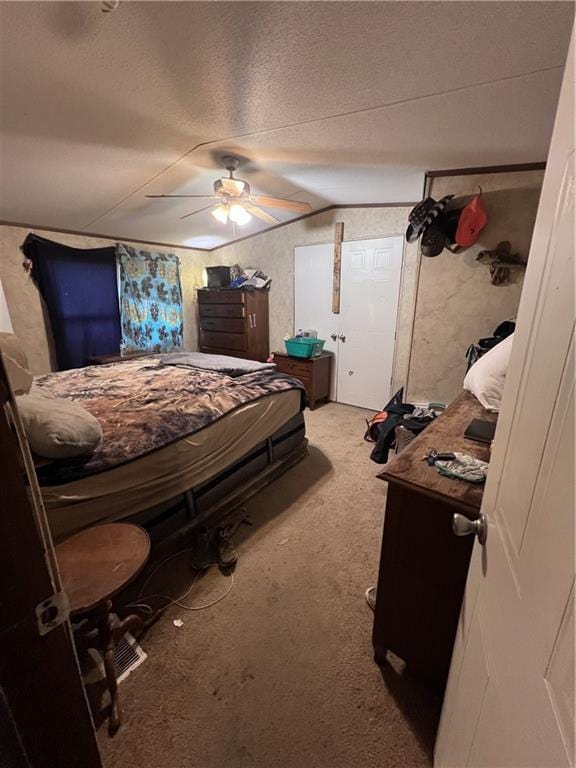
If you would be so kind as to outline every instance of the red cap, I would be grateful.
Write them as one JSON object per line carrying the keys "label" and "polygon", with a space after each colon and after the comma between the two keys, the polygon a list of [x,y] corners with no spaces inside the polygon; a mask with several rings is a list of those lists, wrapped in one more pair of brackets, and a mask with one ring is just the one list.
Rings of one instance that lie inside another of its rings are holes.
{"label": "red cap", "polygon": [[481,196],[476,196],[469,204],[465,206],[461,212],[455,237],[455,241],[459,246],[466,247],[473,245],[477,240],[481,231],[485,226],[487,222],[487,215],[484,203]]}

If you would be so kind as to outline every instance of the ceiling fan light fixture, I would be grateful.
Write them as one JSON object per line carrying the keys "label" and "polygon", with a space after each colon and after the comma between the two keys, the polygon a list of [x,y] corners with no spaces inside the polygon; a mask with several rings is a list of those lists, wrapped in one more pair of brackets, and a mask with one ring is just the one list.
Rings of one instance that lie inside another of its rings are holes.
{"label": "ceiling fan light fixture", "polygon": [[203,198],[217,201],[179,217],[181,219],[187,219],[210,209],[213,217],[220,223],[225,225],[230,221],[241,226],[245,225],[254,217],[270,225],[278,225],[280,220],[264,209],[269,207],[284,209],[294,214],[309,214],[312,210],[311,205],[307,202],[290,199],[276,198],[263,195],[252,195],[249,183],[244,180],[235,178],[234,173],[238,168],[240,164],[239,158],[232,156],[225,156],[221,160],[229,174],[228,178],[223,177],[214,181],[213,195],[185,194],[168,194],[146,195],[147,198]]}
{"label": "ceiling fan light fixture", "polygon": [[227,223],[230,213],[231,213],[228,205],[224,204],[220,204],[211,212],[213,217],[223,224]]}
{"label": "ceiling fan light fixture", "polygon": [[243,225],[248,223],[252,217],[250,213],[240,204],[234,204],[230,206],[229,212],[229,216],[230,220],[239,225]]}

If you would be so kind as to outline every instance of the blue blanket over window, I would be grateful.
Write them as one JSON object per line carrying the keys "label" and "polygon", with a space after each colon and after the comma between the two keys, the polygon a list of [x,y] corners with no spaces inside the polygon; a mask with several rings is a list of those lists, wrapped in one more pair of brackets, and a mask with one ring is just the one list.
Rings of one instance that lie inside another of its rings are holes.
{"label": "blue blanket over window", "polygon": [[57,243],[30,233],[22,246],[22,251],[32,263],[31,274],[37,285],[47,308],[54,340],[57,366],[59,370],[82,367],[88,364],[91,356],[120,353],[120,319],[117,284],[117,270],[114,248],[78,249]]}
{"label": "blue blanket over window", "polygon": [[173,255],[166,255],[138,249],[124,244],[117,244],[116,255],[119,267],[119,283],[122,341],[123,352],[145,351],[160,352],[176,351],[182,349],[183,329],[182,299],[178,258]]}

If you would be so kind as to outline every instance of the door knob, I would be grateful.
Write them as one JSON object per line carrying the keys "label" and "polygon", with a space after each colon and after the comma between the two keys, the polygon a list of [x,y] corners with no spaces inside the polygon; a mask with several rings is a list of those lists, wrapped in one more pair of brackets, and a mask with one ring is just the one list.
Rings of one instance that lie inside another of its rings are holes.
{"label": "door knob", "polygon": [[456,536],[464,536],[474,534],[477,536],[480,544],[484,545],[487,538],[487,524],[486,517],[482,514],[475,520],[471,520],[463,515],[456,513],[453,516],[452,527],[453,531]]}
{"label": "door knob", "polygon": [[343,342],[347,341],[346,340],[346,336],[341,334],[337,337]]}
{"label": "door knob", "polygon": [[336,341],[338,337],[336,333],[332,333],[331,335],[331,339],[334,341]]}

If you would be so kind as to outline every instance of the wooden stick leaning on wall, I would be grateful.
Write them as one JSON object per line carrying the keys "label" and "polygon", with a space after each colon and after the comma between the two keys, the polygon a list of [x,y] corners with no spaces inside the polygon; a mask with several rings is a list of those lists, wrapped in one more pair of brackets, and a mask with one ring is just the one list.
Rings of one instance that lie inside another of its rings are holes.
{"label": "wooden stick leaning on wall", "polygon": [[335,229],[334,251],[333,274],[332,310],[333,314],[340,314],[341,281],[341,263],[342,245],[344,233],[344,222],[336,222]]}

